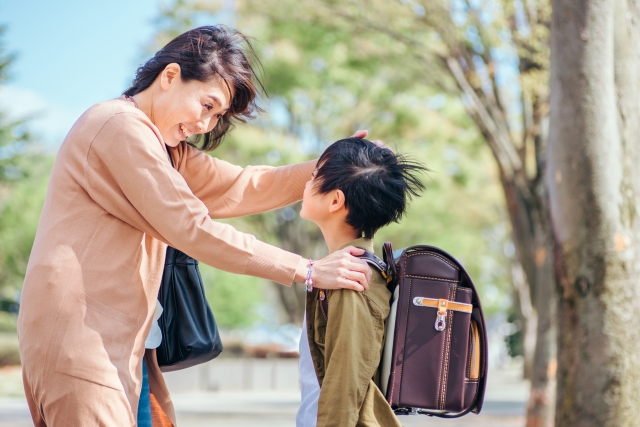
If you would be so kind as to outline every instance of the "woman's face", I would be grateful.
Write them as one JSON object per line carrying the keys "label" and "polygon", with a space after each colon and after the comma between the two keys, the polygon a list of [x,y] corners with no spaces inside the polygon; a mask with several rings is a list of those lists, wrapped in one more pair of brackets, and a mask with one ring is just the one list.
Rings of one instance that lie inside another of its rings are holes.
{"label": "woman's face", "polygon": [[160,88],[153,103],[152,112],[152,120],[159,130],[166,144],[172,148],[193,134],[203,134],[211,131],[229,108],[233,94],[223,79],[218,74],[207,82],[192,80],[188,82],[183,82],[180,76],[180,66],[176,64],[169,64],[160,76]]}

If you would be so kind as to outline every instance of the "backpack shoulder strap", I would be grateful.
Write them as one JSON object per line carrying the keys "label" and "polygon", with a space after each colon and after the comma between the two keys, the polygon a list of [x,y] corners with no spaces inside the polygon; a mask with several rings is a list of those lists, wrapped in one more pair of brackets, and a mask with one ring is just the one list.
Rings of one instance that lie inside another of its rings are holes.
{"label": "backpack shoulder strap", "polygon": [[364,260],[369,264],[378,270],[386,281],[389,288],[392,288],[392,284],[394,275],[393,274],[392,267],[387,263],[382,260],[373,253],[365,250],[364,254],[357,257]]}
{"label": "backpack shoulder strap", "polygon": [[[373,253],[365,250],[363,254],[357,257],[366,261],[370,265],[379,271],[387,281],[389,284],[389,274],[387,264],[384,262]],[[326,321],[328,318],[328,312],[329,308],[328,304],[328,300],[323,290],[320,290],[320,293],[318,295],[318,300],[321,307],[322,313]]]}
{"label": "backpack shoulder strap", "polygon": [[384,242],[382,247],[383,255],[383,259],[386,264],[388,269],[388,273],[391,277],[391,279],[387,279],[389,283],[397,279],[397,269],[395,260],[394,260],[392,244],[389,242]]}
{"label": "backpack shoulder strap", "polygon": [[373,253],[365,250],[364,254],[357,257],[364,260],[368,263],[373,266],[382,273],[385,278],[387,273],[387,265],[378,257]]}

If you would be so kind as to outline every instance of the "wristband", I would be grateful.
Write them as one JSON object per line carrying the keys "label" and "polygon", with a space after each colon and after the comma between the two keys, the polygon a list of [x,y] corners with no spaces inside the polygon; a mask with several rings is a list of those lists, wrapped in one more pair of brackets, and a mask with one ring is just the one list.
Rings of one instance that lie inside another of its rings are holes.
{"label": "wristband", "polygon": [[304,283],[305,287],[304,288],[305,292],[312,292],[313,290],[313,281],[312,277],[314,261],[310,257],[309,262],[309,264],[306,278]]}

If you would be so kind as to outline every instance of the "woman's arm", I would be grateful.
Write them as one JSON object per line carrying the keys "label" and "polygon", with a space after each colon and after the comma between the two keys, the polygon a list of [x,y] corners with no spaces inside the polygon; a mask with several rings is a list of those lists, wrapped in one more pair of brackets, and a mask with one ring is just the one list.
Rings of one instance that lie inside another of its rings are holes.
{"label": "woman's arm", "polygon": [[[300,256],[259,241],[254,236],[240,232],[228,225],[215,222],[209,217],[208,209],[200,199],[195,196],[185,180],[170,164],[162,145],[145,120],[135,113],[120,113],[108,120],[94,140],[87,155],[84,185],[90,197],[112,215],[138,229],[181,250],[202,262],[233,273],[252,275],[288,285],[294,280],[303,281],[306,270],[305,262]],[[343,287],[361,288],[360,284],[353,281],[351,271],[346,275],[340,270],[333,270],[314,278],[320,288],[325,283],[336,282],[351,285]],[[328,259],[319,261],[321,268],[337,260],[341,256],[333,254]],[[359,260],[354,258],[353,264],[362,268]],[[342,254],[343,259],[349,255]]]}
{"label": "woman's arm", "polygon": [[243,168],[215,158],[185,143],[183,143],[171,150],[177,169],[184,178],[194,195],[204,202],[212,218],[226,218],[250,215],[283,207],[300,200],[306,183],[310,178],[316,164],[315,160],[299,164],[279,167],[261,166],[248,166]]}
{"label": "woman's arm", "polygon": [[[301,200],[305,185],[316,167],[316,160],[281,167],[255,166],[240,167],[213,157],[183,142],[176,147],[170,149],[177,169],[184,178],[194,195],[204,202],[212,218],[229,218],[257,214],[286,206]],[[367,136],[367,130],[358,130],[352,137],[363,138]],[[382,141],[372,141],[377,145],[382,146]]]}
{"label": "woman's arm", "polygon": [[130,113],[120,113],[108,120],[94,140],[87,156],[86,177],[86,188],[91,198],[111,214],[141,231],[169,244],[205,263],[234,273],[251,275],[290,285],[293,280],[301,257],[259,241],[254,236],[240,232],[228,225],[215,222],[209,217],[207,208],[192,192],[183,178],[171,165],[163,146],[141,115]]}

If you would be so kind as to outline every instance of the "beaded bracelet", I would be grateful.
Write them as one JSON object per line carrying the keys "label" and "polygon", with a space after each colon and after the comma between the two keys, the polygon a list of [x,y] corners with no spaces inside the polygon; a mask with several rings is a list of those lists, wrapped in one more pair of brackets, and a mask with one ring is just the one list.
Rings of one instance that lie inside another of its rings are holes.
{"label": "beaded bracelet", "polygon": [[312,276],[314,261],[310,257],[309,262],[309,264],[306,278],[304,284],[305,285],[304,290],[307,292],[312,292],[313,290],[313,281]]}

